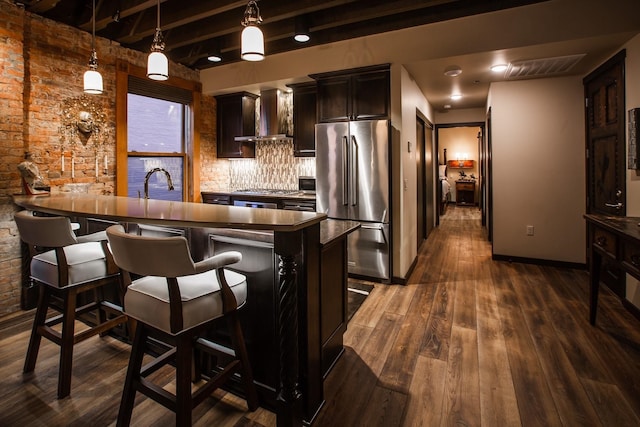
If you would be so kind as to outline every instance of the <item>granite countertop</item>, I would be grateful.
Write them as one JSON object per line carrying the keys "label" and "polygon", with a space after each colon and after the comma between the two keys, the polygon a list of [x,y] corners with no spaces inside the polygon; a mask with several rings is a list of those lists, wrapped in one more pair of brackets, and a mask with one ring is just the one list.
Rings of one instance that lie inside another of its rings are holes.
{"label": "granite countertop", "polygon": [[[349,233],[360,227],[360,223],[355,221],[345,220],[327,219],[320,222],[320,244],[324,246]],[[273,243],[273,232],[266,230],[245,230],[221,228],[218,228],[209,230],[210,233],[221,236],[225,236],[234,238],[245,239],[267,243]]]}
{"label": "granite countertop", "polygon": [[595,214],[584,214],[585,218],[599,224],[613,232],[618,234],[625,235],[635,238],[636,240],[640,240],[640,217],[629,217]]}
{"label": "granite countertop", "polygon": [[223,227],[256,230],[268,230],[280,232],[289,232],[303,229],[326,219],[326,214],[321,213],[287,210],[265,209],[255,209],[242,207],[189,202],[175,202],[151,199],[141,199],[118,196],[109,196],[82,194],[59,194],[35,196],[15,195],[13,199],[14,203],[26,209],[60,215],[71,215],[118,221],[133,222],[178,227]]}

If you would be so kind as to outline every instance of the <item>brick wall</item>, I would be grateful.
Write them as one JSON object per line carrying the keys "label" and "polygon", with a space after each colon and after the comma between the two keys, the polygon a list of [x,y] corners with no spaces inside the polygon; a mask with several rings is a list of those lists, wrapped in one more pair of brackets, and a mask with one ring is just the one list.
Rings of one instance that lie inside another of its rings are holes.
{"label": "brick wall", "polygon": [[[33,160],[54,191],[59,190],[64,184],[72,182],[89,184],[89,191],[94,194],[113,194],[115,182],[115,141],[112,135],[105,145],[109,166],[108,174],[95,177],[94,148],[89,144],[76,152],[76,177],[72,181],[68,163],[62,175],[58,128],[61,122],[60,112],[63,99],[79,97],[83,93],[82,78],[86,70],[91,48],[91,34],[30,14],[9,0],[0,0],[0,136],[0,263],[0,316],[20,309],[21,268],[20,243],[12,216],[16,209],[11,200],[11,195],[21,192],[19,174],[16,167],[23,159],[25,150],[31,152]],[[103,77],[105,92],[92,98],[102,106],[111,127],[115,129],[115,64],[119,59],[141,67],[146,67],[146,54],[124,48],[105,39],[96,38],[96,47],[100,72]],[[223,186],[228,174],[225,170],[226,161],[215,160],[215,98],[203,95],[202,108],[203,117],[201,141],[202,183],[208,185]],[[200,80],[198,72],[171,62],[170,75],[190,80]]]}

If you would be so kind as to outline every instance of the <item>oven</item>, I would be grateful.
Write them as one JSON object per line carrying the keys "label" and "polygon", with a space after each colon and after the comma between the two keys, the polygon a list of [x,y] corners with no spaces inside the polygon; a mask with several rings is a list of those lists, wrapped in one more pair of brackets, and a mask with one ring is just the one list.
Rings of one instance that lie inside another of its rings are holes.
{"label": "oven", "polygon": [[234,198],[233,205],[238,206],[256,208],[260,208],[277,209],[278,207],[277,203],[269,202],[256,201],[244,200],[235,200]]}

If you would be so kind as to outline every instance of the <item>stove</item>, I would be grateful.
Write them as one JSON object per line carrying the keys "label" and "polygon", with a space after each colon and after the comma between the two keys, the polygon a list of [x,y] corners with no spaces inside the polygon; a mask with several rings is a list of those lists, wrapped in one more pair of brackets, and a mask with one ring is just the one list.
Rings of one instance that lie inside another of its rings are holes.
{"label": "stove", "polygon": [[272,189],[240,189],[242,190],[237,190],[232,193],[236,194],[259,195],[269,196],[270,195],[280,196],[281,195],[290,195],[295,194],[301,192],[298,190],[294,190]]}

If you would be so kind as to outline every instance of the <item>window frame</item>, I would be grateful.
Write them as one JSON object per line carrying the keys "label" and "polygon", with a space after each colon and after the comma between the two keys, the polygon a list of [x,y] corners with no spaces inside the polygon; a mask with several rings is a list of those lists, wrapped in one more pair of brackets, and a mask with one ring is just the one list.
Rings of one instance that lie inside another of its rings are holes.
{"label": "window frame", "polygon": [[[202,86],[200,82],[186,80],[176,77],[170,77],[167,81],[153,82],[157,84],[181,88],[192,92],[192,101],[187,105],[185,121],[184,145],[183,200],[196,203],[200,198],[200,117],[201,111],[200,106]],[[128,151],[127,112],[127,101],[129,90],[129,75],[146,79],[146,69],[128,63],[119,61],[116,67],[116,181],[115,190],[117,196],[128,196],[128,160],[130,156]],[[149,154],[155,157],[162,156],[162,153],[144,153],[136,152],[134,157],[139,157],[143,154]],[[176,153],[166,153],[170,157],[177,157]]]}

